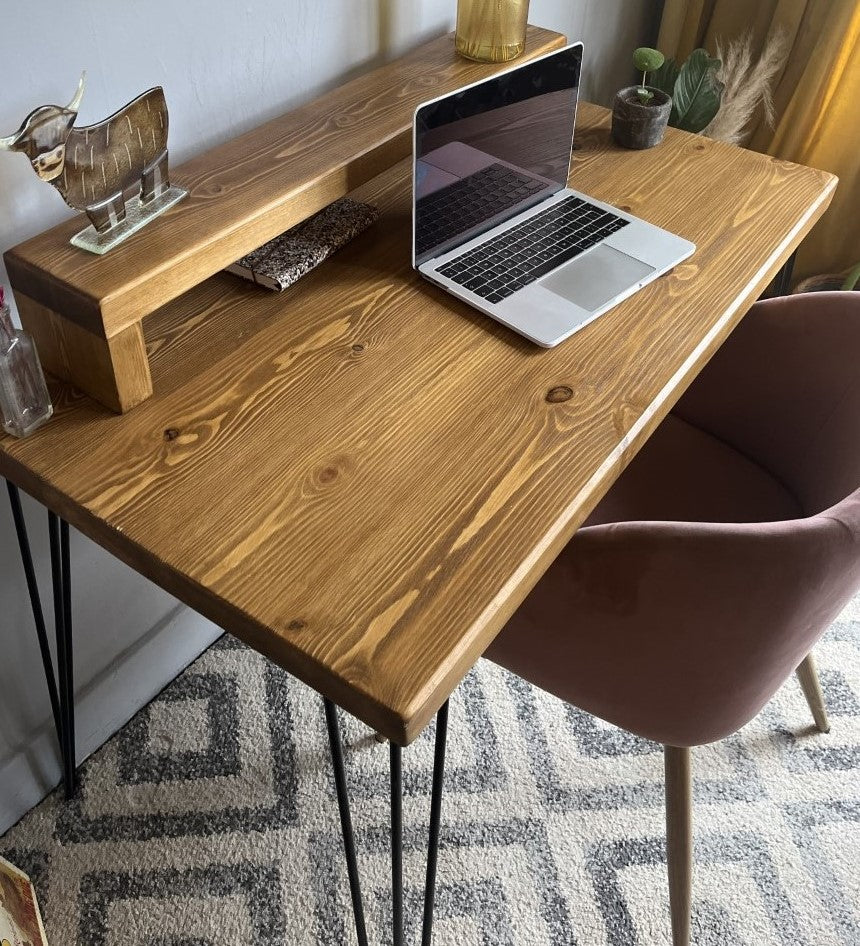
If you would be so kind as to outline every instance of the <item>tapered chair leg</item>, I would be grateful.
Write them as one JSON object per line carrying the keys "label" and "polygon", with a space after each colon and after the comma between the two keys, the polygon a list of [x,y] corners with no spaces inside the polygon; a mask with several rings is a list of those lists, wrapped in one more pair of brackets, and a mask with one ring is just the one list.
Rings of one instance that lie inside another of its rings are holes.
{"label": "tapered chair leg", "polygon": [[671,913],[673,946],[690,946],[692,893],[692,804],[691,749],[664,746],[666,802],[666,830],[670,909]]}
{"label": "tapered chair leg", "polygon": [[826,733],[830,731],[830,726],[816,662],[813,654],[811,652],[796,669],[796,674],[813,717],[816,726],[821,732]]}

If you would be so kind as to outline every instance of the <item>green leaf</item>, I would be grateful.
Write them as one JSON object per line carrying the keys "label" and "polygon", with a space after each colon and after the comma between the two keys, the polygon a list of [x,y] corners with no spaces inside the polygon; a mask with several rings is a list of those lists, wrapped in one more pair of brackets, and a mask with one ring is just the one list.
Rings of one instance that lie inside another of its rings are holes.
{"label": "green leaf", "polygon": [[860,263],[857,263],[850,271],[841,286],[841,290],[847,291],[854,290],[860,280]]}
{"label": "green leaf", "polygon": [[638,72],[652,72],[658,69],[663,65],[664,57],[662,53],[655,49],[647,47],[640,47],[634,51],[633,58],[633,62],[634,66]]}
{"label": "green leaf", "polygon": [[637,88],[636,93],[639,100],[642,104],[647,104],[654,98],[654,93],[650,90],[646,88]]}
{"label": "green leaf", "polygon": [[675,127],[692,132],[699,132],[705,128],[719,111],[724,85],[715,76],[721,65],[720,60],[710,57],[705,49],[695,49],[681,68],[674,86],[673,103],[669,124]]}
{"label": "green leaf", "polygon": [[673,58],[667,58],[661,67],[651,73],[648,80],[648,86],[659,90],[673,98],[675,85],[679,72],[679,68]]}

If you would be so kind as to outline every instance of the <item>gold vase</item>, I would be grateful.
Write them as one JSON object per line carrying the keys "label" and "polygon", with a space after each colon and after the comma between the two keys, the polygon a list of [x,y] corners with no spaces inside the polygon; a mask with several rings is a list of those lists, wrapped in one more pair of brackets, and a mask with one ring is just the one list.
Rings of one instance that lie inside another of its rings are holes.
{"label": "gold vase", "polygon": [[455,44],[458,54],[473,60],[487,62],[503,62],[515,59],[524,51],[529,0],[458,0]]}

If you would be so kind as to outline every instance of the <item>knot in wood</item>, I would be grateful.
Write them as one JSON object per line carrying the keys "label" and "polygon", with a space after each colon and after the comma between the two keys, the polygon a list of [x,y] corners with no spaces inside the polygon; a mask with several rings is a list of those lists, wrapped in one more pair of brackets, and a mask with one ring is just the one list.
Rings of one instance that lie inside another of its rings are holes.
{"label": "knot in wood", "polygon": [[548,392],[545,399],[549,403],[561,403],[570,399],[573,395],[573,391],[569,386],[563,385],[562,385],[551,388]]}
{"label": "knot in wood", "polygon": [[300,619],[294,619],[289,622],[288,627],[289,630],[294,631],[302,630],[307,627],[306,622]]}
{"label": "knot in wood", "polygon": [[337,479],[338,475],[338,469],[333,466],[328,466],[319,471],[319,480],[323,483],[330,483]]}
{"label": "knot in wood", "polygon": [[163,437],[166,442],[170,442],[176,440],[180,435],[179,429],[174,427],[169,428],[165,429]]}
{"label": "knot in wood", "polygon": [[357,343],[352,346],[352,351],[356,353],[360,353],[364,351],[364,345]]}

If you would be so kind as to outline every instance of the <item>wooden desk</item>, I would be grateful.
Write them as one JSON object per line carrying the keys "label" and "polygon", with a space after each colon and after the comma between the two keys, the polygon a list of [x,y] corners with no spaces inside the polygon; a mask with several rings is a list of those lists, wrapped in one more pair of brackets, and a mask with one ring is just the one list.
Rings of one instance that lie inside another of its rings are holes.
{"label": "wooden desk", "polygon": [[429,941],[442,790],[447,698],[569,538],[824,210],[836,185],[833,176],[669,129],[664,145],[646,152],[626,152],[610,144],[606,111],[581,105],[571,184],[696,242],[696,255],[551,351],[539,349],[416,277],[410,266],[409,166],[405,161],[362,186],[356,196],[379,202],[384,214],[372,230],[280,296],[218,274],[161,307],[143,326],[155,394],[129,414],[118,416],[65,384],[54,385],[56,417],[27,440],[0,439],[0,473],[51,509],[51,540],[61,699],[54,699],[70,792],[74,790],[68,523],[324,694],[359,944],[367,943],[334,701],[391,739],[393,943],[403,942],[401,746],[411,741],[439,708],[423,940]]}
{"label": "wooden desk", "polygon": [[400,745],[415,739],[570,536],[827,206],[836,182],[830,175],[670,129],[664,145],[648,152],[624,152],[609,143],[607,112],[585,104],[580,109],[572,182],[578,187],[696,242],[697,254],[554,350],[538,349],[416,277],[409,263],[409,185],[405,161],[360,189],[357,195],[380,203],[384,215],[374,229],[284,294],[269,294],[225,275],[216,276],[163,307],[146,323],[155,394],[129,415],[117,416],[66,386],[55,386],[56,418],[27,441],[0,440],[0,472],[118,557]]}

